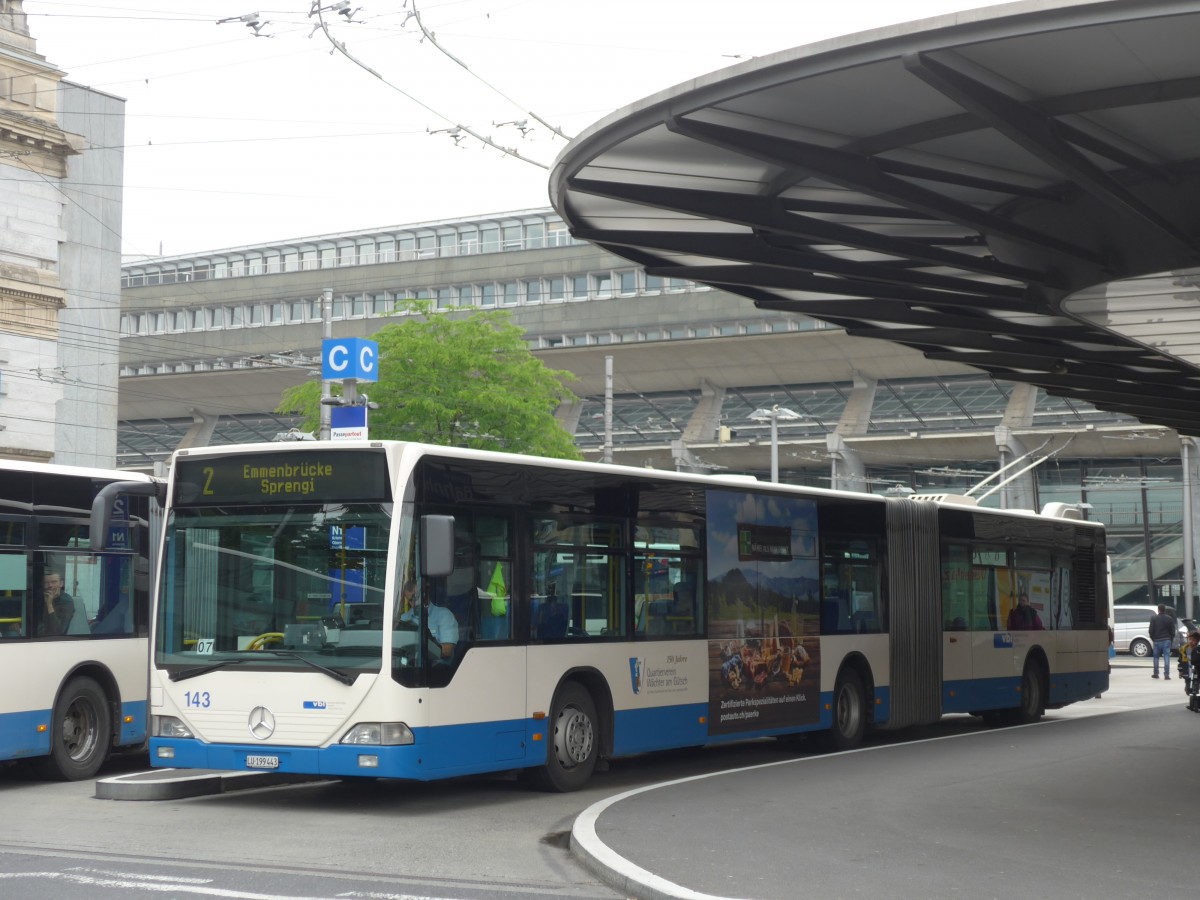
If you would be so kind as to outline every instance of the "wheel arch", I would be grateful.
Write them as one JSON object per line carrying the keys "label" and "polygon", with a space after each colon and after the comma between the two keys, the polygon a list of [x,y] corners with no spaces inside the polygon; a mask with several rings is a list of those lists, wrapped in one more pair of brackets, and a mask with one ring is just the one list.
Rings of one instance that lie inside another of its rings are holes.
{"label": "wheel arch", "polygon": [[599,748],[599,756],[603,759],[610,758],[613,750],[615,713],[611,691],[607,680],[600,671],[592,667],[582,666],[568,670],[561,676],[551,697],[556,697],[566,683],[575,682],[588,691],[595,705],[601,737]]}
{"label": "wheel arch", "polygon": [[54,705],[56,709],[59,700],[67,686],[72,680],[82,677],[90,678],[98,684],[103,692],[110,712],[110,729],[108,748],[116,746],[121,730],[122,718],[121,714],[122,702],[119,685],[115,676],[108,666],[98,661],[92,660],[79,663],[64,676],[55,692]]}
{"label": "wheel arch", "polygon": [[853,651],[846,654],[840,662],[833,682],[835,688],[844,671],[853,670],[859,677],[863,685],[866,719],[868,726],[875,725],[876,695],[876,684],[870,662],[861,651]]}

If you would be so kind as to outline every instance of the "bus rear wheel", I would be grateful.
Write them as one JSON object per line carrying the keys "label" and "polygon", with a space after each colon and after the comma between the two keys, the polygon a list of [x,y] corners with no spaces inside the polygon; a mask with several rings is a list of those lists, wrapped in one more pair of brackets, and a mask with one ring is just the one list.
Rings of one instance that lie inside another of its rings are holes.
{"label": "bus rear wheel", "polygon": [[1034,660],[1027,660],[1024,667],[1021,683],[1021,698],[1018,707],[1008,711],[1011,724],[1029,724],[1039,721],[1045,709],[1045,681],[1041,667]]}
{"label": "bus rear wheel", "polygon": [[866,698],[862,679],[857,671],[848,668],[839,673],[834,690],[831,729],[819,733],[817,737],[822,749],[831,752],[847,750],[856,747],[861,743],[866,727]]}
{"label": "bus rear wheel", "polygon": [[576,682],[569,682],[560,688],[554,699],[549,720],[547,756],[546,765],[528,771],[528,781],[533,788],[550,792],[568,792],[581,789],[592,775],[596,765],[600,745],[598,722],[595,704],[589,692]]}
{"label": "bus rear wheel", "polygon": [[111,714],[108,700],[104,691],[96,681],[87,677],[80,677],[71,680],[64,688],[55,704],[50,729],[50,754],[35,761],[35,768],[44,777],[59,780],[78,781],[94,776],[107,758],[112,737]]}

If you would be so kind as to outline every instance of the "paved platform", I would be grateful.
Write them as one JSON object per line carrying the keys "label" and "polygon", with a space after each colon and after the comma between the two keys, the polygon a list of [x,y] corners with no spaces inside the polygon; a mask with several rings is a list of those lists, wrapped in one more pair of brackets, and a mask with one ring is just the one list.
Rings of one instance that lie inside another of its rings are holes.
{"label": "paved platform", "polygon": [[[927,789],[938,795],[940,786],[916,788],[921,780],[972,757],[944,739],[1003,733],[1005,729],[988,729],[970,717],[951,716],[899,741],[892,756],[876,765],[863,758],[835,759],[885,749],[877,744],[846,754],[802,756],[794,760],[652,785],[623,793],[593,805],[576,818],[571,836],[571,852],[602,881],[638,900],[791,897],[803,892],[815,896],[937,896],[939,892],[888,890],[887,874],[872,890],[871,876],[838,885],[835,876],[819,885],[812,873],[863,841],[877,825],[862,813],[912,784],[911,809],[924,808]],[[1176,706],[1181,714],[1166,721],[1178,731],[1170,759],[1156,753],[1150,760],[1163,772],[1184,773],[1193,763],[1192,726],[1200,740],[1200,716],[1187,715],[1185,692],[1176,674],[1168,681],[1151,679],[1151,661],[1122,656],[1113,659],[1110,689],[1102,697],[1048,712],[1045,720],[1094,719],[1095,727],[1078,739],[1096,745],[1095,762],[1080,763],[1065,773],[1050,772],[1052,766],[1035,764],[1035,777],[1048,779],[1043,791],[1088,792],[1097,781],[1109,782],[1105,752],[1112,752],[1113,783],[1131,778],[1128,761],[1120,754],[1132,743],[1120,729],[1135,729],[1135,722],[1106,722],[1096,717]],[[1128,792],[1116,791],[1087,799],[1099,805],[1077,829],[1081,834],[1115,817],[1129,817]],[[976,779],[957,775],[966,803],[989,809],[998,788],[969,800],[965,798]],[[986,776],[1008,767],[1009,742],[987,743],[998,756]],[[850,870],[864,871],[872,851],[850,851]],[[803,864],[804,855],[824,841],[828,844],[813,867]],[[1006,880],[996,891],[988,881],[987,896],[1019,896]],[[1144,827],[1136,820],[1127,822],[1129,837],[1157,827],[1156,821]],[[982,886],[982,874],[964,873],[962,886]],[[1166,812],[1159,804],[1143,802],[1144,815]],[[982,834],[979,853],[993,862]],[[886,778],[870,790],[864,784],[874,777]],[[889,782],[885,774],[894,763],[899,773]],[[881,845],[875,849],[882,863],[888,851]],[[1148,742],[1150,753],[1169,748]],[[1046,888],[1035,883],[1026,897]],[[928,826],[936,831],[944,813]],[[922,828],[914,814],[912,829]],[[1022,868],[1009,857],[1010,868]]]}

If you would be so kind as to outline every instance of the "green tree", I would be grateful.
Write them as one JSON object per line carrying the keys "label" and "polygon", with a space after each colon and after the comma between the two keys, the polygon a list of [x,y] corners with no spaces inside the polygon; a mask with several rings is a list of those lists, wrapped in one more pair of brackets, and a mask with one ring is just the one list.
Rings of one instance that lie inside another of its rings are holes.
{"label": "green tree", "polygon": [[[434,312],[428,301],[408,301],[404,308],[414,315],[401,322],[387,325],[371,336],[379,345],[379,382],[358,386],[380,408],[369,413],[369,431],[372,439],[393,439],[573,459],[582,458],[570,437],[553,416],[560,403],[577,399],[566,385],[575,377],[567,371],[549,369],[529,351],[523,340],[523,330],[511,322],[508,312],[501,310],[478,311],[464,317]],[[310,382],[285,390],[276,413],[304,415],[304,429],[316,431],[320,420],[320,383]],[[341,384],[333,384],[334,396],[341,394]]]}

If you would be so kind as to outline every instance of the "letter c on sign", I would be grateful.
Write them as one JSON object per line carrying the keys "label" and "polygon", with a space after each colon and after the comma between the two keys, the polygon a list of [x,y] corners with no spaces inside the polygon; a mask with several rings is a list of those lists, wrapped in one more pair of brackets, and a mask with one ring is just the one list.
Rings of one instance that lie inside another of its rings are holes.
{"label": "letter c on sign", "polygon": [[372,372],[375,366],[374,353],[374,349],[371,345],[366,345],[361,348],[359,358],[359,367],[361,372],[365,374]]}
{"label": "letter c on sign", "polygon": [[335,345],[330,349],[328,361],[329,367],[333,370],[339,372],[345,370],[349,364],[348,355],[348,348],[344,345]]}

